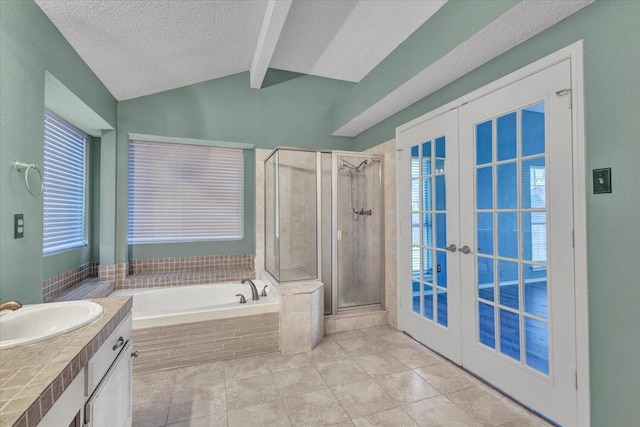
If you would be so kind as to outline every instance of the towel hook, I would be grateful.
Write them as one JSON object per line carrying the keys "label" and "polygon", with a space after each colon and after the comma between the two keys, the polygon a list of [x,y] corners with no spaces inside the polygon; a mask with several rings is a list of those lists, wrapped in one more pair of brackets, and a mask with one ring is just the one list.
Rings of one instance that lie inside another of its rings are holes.
{"label": "towel hook", "polygon": [[[24,177],[26,186],[30,194],[34,196],[37,196],[42,194],[44,190],[44,181],[42,173],[38,165],[34,164],[27,164],[15,161],[14,165],[17,171],[22,172],[20,171],[25,170],[25,174]],[[31,170],[35,170],[38,174],[41,182],[40,190],[38,193],[34,193],[30,186],[28,177]]]}

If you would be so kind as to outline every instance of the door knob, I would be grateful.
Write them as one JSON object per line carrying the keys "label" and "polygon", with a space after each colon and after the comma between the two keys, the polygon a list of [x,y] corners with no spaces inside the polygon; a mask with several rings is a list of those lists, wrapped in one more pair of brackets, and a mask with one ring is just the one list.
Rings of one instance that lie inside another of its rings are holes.
{"label": "door knob", "polygon": [[453,253],[456,252],[457,248],[455,244],[450,244],[450,245],[444,248],[445,249]]}
{"label": "door knob", "polygon": [[470,254],[471,252],[470,248],[466,245],[458,249],[459,251],[460,252],[464,254]]}

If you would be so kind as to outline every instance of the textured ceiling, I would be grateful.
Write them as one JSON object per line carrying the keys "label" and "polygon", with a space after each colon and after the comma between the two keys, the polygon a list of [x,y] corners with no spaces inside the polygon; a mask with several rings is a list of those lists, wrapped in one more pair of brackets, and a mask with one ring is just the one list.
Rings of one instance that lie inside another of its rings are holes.
{"label": "textured ceiling", "polygon": [[118,100],[128,99],[250,70],[255,55],[261,63],[268,62],[268,67],[350,81],[358,81],[372,69],[444,4],[446,0],[417,1],[413,0],[294,0],[280,31],[270,32],[279,38],[271,43],[276,47],[266,54],[257,42],[262,28],[268,25],[267,0],[196,0],[188,1],[166,0],[35,0],[77,52]]}
{"label": "textured ceiling", "polygon": [[142,0],[130,1],[108,0],[35,0],[82,58],[117,99],[123,100],[187,85],[249,70],[253,57],[266,8],[266,0],[236,1],[208,1]]}
{"label": "textured ceiling", "polygon": [[316,1],[294,1],[270,66],[279,69],[349,81],[358,82],[441,7],[447,0],[414,1],[416,0],[356,1],[314,0]]}

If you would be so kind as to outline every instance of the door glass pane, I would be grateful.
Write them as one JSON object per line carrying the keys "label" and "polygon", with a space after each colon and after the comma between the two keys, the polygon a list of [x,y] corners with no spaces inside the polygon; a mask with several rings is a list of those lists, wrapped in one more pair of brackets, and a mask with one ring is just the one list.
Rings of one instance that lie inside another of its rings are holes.
{"label": "door glass pane", "polygon": [[547,268],[532,265],[523,264],[524,286],[524,308],[527,313],[547,319],[548,313],[548,302],[547,279]]}
{"label": "door glass pane", "polygon": [[531,212],[522,214],[522,228],[523,240],[522,255],[524,260],[545,263],[547,258],[546,212]]}
{"label": "door glass pane", "polygon": [[525,344],[526,348],[525,359],[527,365],[545,374],[549,374],[549,357],[548,334],[548,326],[547,322],[525,317]]}
{"label": "door glass pane", "polygon": [[419,147],[414,145],[411,149],[411,165],[410,163],[411,171],[411,178],[417,178],[420,174],[419,153]]}
{"label": "door glass pane", "polygon": [[423,203],[422,210],[428,211],[432,210],[432,178],[424,178],[423,181]]}
{"label": "door glass pane", "polygon": [[436,210],[442,211],[446,209],[446,194],[445,175],[438,175],[435,177],[436,183]]}
{"label": "door glass pane", "polygon": [[506,261],[498,261],[499,271],[499,294],[500,304],[506,306],[516,309],[519,307],[519,298],[518,281],[519,277],[518,272],[518,263]]}
{"label": "door glass pane", "polygon": [[517,213],[498,213],[498,256],[518,259],[518,238]]}
{"label": "door glass pane", "polygon": [[416,179],[411,181],[411,210],[414,211],[419,211],[420,209],[420,180]]}
{"label": "door glass pane", "polygon": [[423,214],[423,242],[424,246],[433,246],[433,214]]}
{"label": "door glass pane", "polygon": [[423,280],[429,283],[433,283],[433,250],[424,249],[423,252],[423,269],[422,267],[423,275]]}
{"label": "door glass pane", "polygon": [[495,348],[495,321],[494,306],[480,302],[478,303],[479,319],[478,323],[479,327],[479,342],[480,342],[492,348]]}
{"label": "door glass pane", "polygon": [[448,326],[448,297],[447,299],[448,294],[446,290],[438,289],[437,292],[438,297],[437,306],[437,310],[438,315],[437,320],[438,324],[444,326]]}
{"label": "door glass pane", "polygon": [[421,253],[420,247],[411,247],[412,257],[411,261],[412,267],[412,278],[418,281],[421,277],[421,260],[420,251]]}
{"label": "door glass pane", "polygon": [[423,316],[429,319],[433,320],[433,308],[434,304],[433,295],[433,287],[428,285],[423,285],[424,295],[424,307]]}
{"label": "door glass pane", "polygon": [[494,261],[492,258],[478,257],[477,261],[478,279],[478,297],[490,301],[494,301],[494,269],[493,265]]}
{"label": "door glass pane", "polygon": [[522,156],[528,156],[543,153],[545,152],[545,109],[544,102],[521,109],[522,132]]}
{"label": "door glass pane", "polygon": [[412,233],[411,241],[412,245],[420,245],[421,240],[420,225],[420,214],[413,213],[411,216],[412,220]]}
{"label": "door glass pane", "polygon": [[521,175],[522,191],[522,207],[526,209],[529,208],[535,208],[544,209],[546,206],[546,193],[545,188],[546,184],[545,167],[545,161],[544,157],[539,157],[522,162],[522,171]]}
{"label": "door glass pane", "polygon": [[431,143],[432,142],[428,141],[422,144],[422,175],[430,175],[432,170],[431,147]]}
{"label": "door glass pane", "polygon": [[517,208],[517,162],[510,162],[510,163],[499,165],[497,168],[497,185],[498,183],[497,193],[498,209],[513,209]]}
{"label": "door glass pane", "polygon": [[493,213],[478,213],[476,226],[477,228],[477,252],[480,254],[493,254]]}
{"label": "door glass pane", "polygon": [[493,188],[492,167],[485,167],[477,169],[476,187],[477,209],[493,209]]}
{"label": "door glass pane", "polygon": [[515,313],[502,309],[500,309],[500,320],[499,318],[500,326],[500,351],[504,354],[516,360],[520,360],[520,332],[519,315]]}
{"label": "door glass pane", "polygon": [[436,157],[440,159],[444,159],[446,157],[445,142],[445,137],[443,136],[438,138],[437,138],[435,142],[436,144]]}
{"label": "door glass pane", "polygon": [[419,314],[420,312],[420,282],[416,281],[412,281],[412,311]]}
{"label": "door glass pane", "polygon": [[447,246],[446,240],[447,241],[446,217],[446,214],[442,213],[438,213],[436,216],[437,247],[443,248]]}
{"label": "door glass pane", "polygon": [[492,121],[490,120],[483,123],[476,125],[476,164],[479,165],[492,162]]}
{"label": "door glass pane", "polygon": [[437,285],[446,288],[447,286],[447,252],[443,251],[436,251],[437,257],[436,274],[437,272]]}
{"label": "door glass pane", "polygon": [[499,161],[511,159],[516,157],[517,140],[517,117],[515,112],[510,113],[497,119],[497,160]]}

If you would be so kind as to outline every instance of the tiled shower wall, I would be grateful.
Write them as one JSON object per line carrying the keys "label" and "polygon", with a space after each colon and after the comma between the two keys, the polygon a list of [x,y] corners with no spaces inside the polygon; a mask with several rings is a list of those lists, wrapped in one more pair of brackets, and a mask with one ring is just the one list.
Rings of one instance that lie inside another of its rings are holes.
{"label": "tiled shower wall", "polygon": [[384,155],[384,168],[383,183],[384,201],[383,205],[385,210],[384,225],[385,232],[384,247],[385,256],[384,279],[384,291],[385,307],[388,313],[388,320],[391,325],[397,328],[397,272],[396,243],[397,239],[396,228],[396,147],[395,138],[371,148],[365,151],[374,154]]}

